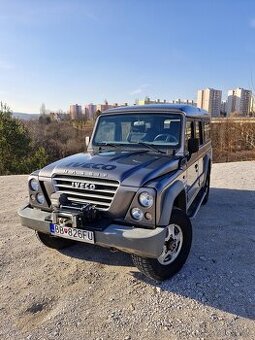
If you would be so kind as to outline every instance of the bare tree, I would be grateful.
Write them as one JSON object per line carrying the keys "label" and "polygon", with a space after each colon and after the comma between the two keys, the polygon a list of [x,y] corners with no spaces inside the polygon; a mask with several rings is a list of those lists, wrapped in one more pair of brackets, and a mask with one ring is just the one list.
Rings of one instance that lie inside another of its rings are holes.
{"label": "bare tree", "polygon": [[44,103],[43,102],[40,108],[40,113],[41,115],[45,115],[46,113],[46,107]]}

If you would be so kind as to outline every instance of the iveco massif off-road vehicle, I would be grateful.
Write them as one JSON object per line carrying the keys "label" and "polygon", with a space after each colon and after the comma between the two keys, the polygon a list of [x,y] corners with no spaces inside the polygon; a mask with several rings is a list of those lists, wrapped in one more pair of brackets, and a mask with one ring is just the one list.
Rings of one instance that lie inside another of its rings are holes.
{"label": "iveco massif off-road vehicle", "polygon": [[158,105],[122,107],[106,111],[97,120],[88,148],[88,153],[76,154],[55,162],[31,174],[28,181],[29,203],[19,211],[22,225],[34,229],[39,239],[48,247],[58,249],[68,246],[75,240],[120,250],[131,254],[135,265],[146,275],[157,280],[162,280],[170,277],[180,270],[186,260],[190,250],[192,238],[192,229],[190,219],[208,199],[211,166],[210,118],[208,113],[192,106],[184,105]]}

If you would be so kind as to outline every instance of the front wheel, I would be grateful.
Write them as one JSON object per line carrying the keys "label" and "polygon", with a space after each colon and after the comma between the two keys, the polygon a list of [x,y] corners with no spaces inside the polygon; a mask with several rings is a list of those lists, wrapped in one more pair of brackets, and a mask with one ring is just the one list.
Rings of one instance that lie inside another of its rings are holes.
{"label": "front wheel", "polygon": [[156,259],[146,258],[133,254],[132,257],[135,266],[144,274],[148,277],[155,280],[161,281],[169,278],[176,274],[182,267],[186,261],[187,258],[190,251],[192,240],[192,228],[191,223],[187,215],[186,215],[182,210],[174,208],[171,218],[170,223],[166,228],[166,235],[164,243],[162,247],[162,252],[160,256]]}
{"label": "front wheel", "polygon": [[44,244],[46,246],[52,249],[55,249],[60,250],[70,246],[74,244],[76,242],[71,240],[53,236],[49,234],[41,233],[43,232],[35,231],[36,235],[40,242]]}

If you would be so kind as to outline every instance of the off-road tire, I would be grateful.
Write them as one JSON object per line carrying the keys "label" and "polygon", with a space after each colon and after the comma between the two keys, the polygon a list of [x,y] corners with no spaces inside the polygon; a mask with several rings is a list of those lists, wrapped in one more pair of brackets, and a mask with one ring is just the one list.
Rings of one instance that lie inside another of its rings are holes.
{"label": "off-road tire", "polygon": [[53,236],[49,234],[47,234],[37,231],[35,231],[37,237],[39,241],[49,248],[59,250],[63,249],[72,245],[76,242],[74,241],[58,237]]}
{"label": "off-road tire", "polygon": [[[178,225],[182,232],[183,238],[182,246],[178,255],[172,263],[164,265],[159,262],[158,259],[147,258],[132,254],[132,259],[135,266],[145,275],[150,278],[154,280],[160,281],[171,278],[173,276],[180,270],[186,261],[190,251],[192,240],[192,226],[190,220],[184,211],[180,209],[175,208],[174,207],[169,225],[173,224]],[[163,244],[162,249],[163,251]]]}

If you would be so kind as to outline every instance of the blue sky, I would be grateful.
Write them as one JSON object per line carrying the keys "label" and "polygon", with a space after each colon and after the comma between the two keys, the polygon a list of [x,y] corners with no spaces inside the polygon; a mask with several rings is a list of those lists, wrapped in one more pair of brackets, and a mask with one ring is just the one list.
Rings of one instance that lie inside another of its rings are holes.
{"label": "blue sky", "polygon": [[54,110],[61,109],[66,110],[70,104],[78,103],[83,105],[90,102],[101,103],[106,97],[109,102],[127,102],[131,104],[138,98],[150,97],[170,100],[178,98],[196,99],[197,88],[212,87],[223,90],[224,97],[228,89],[238,87],[252,88],[252,77],[255,87],[255,0],[249,0],[171,0],[107,0],[80,1],[54,0],[9,1],[0,0],[0,99],[7,103],[14,111],[27,112],[38,112],[41,104],[45,103],[47,108]]}

